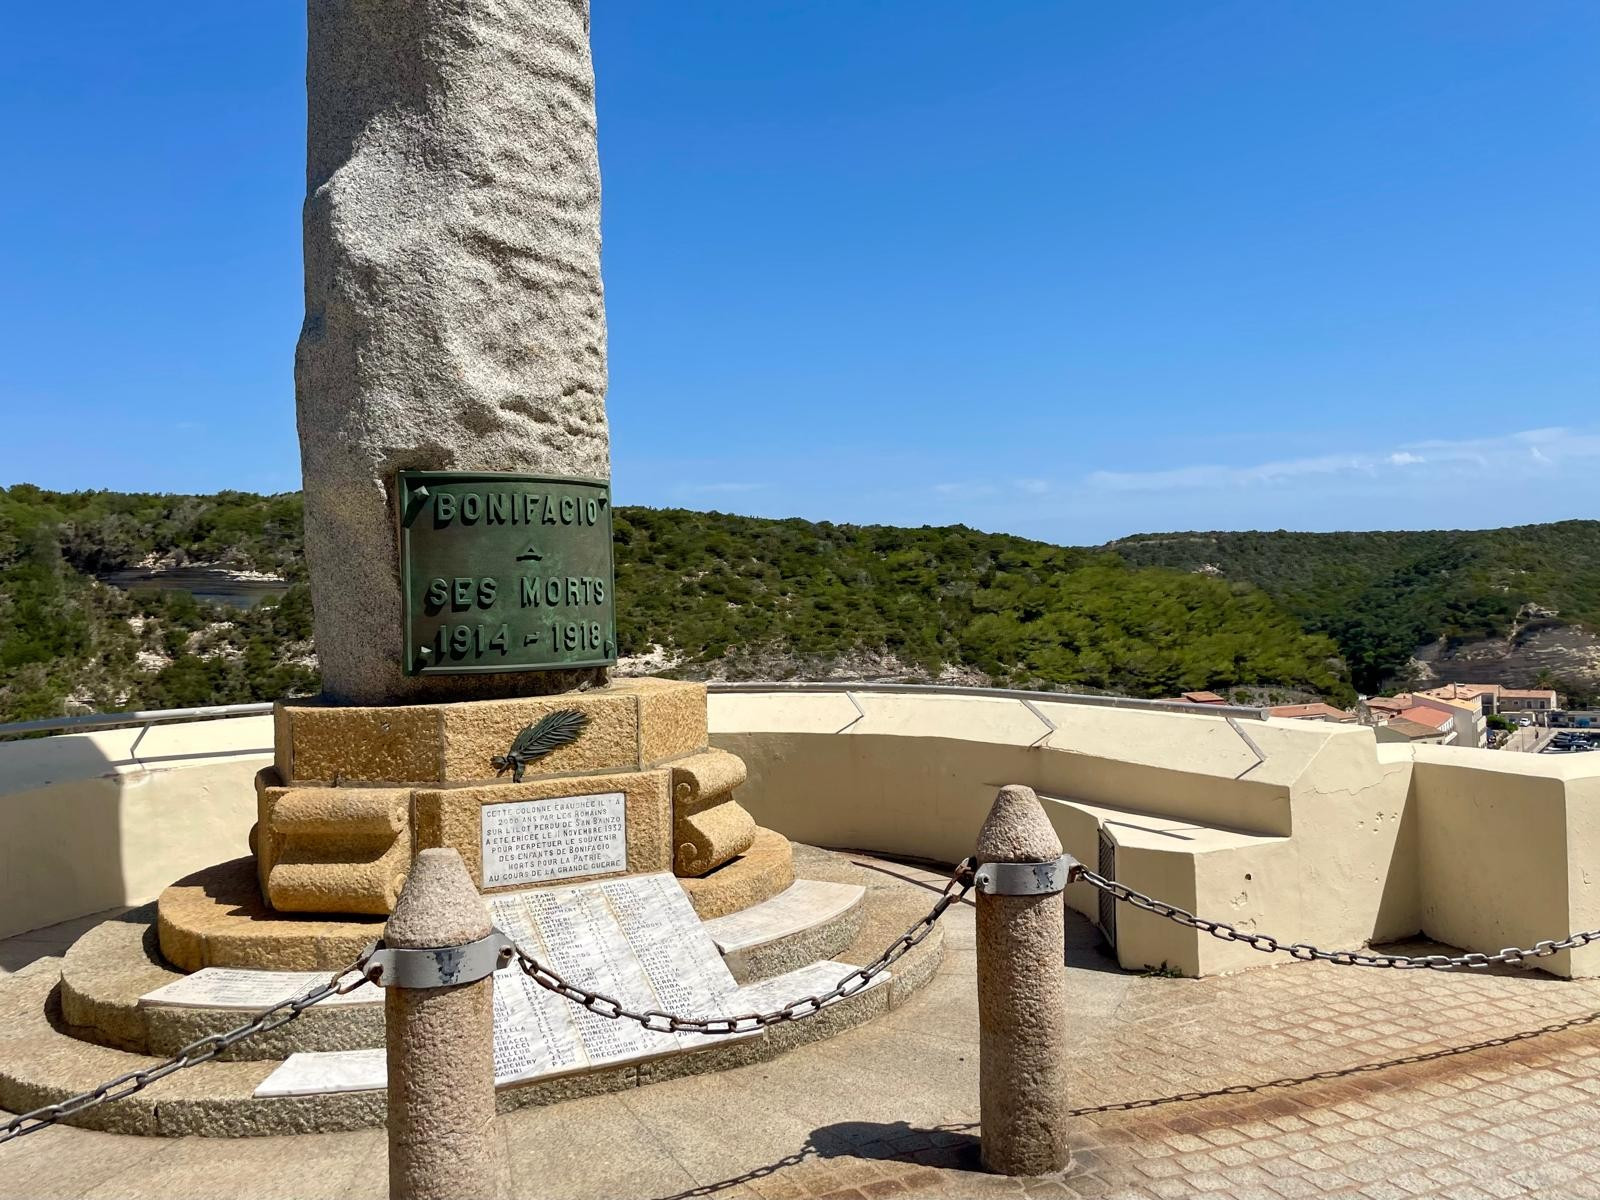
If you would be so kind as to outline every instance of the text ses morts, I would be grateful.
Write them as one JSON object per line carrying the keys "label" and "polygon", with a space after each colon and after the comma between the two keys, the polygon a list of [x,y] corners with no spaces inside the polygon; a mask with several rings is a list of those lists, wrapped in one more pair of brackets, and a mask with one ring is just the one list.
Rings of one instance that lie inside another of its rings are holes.
{"label": "text ses morts", "polygon": [[500,473],[400,472],[397,483],[406,637],[406,671],[413,674],[560,669],[613,664],[616,658],[611,505],[607,482]]}

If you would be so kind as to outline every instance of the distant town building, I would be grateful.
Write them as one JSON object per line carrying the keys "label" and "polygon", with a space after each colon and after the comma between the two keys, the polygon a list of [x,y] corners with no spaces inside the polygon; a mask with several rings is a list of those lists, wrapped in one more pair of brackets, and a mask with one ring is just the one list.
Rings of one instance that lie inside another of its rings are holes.
{"label": "distant town building", "polygon": [[1547,714],[1560,708],[1560,697],[1552,689],[1519,689],[1496,684],[1452,683],[1423,691],[1418,694],[1445,700],[1464,700],[1478,703],[1484,716],[1512,713],[1533,713],[1542,725],[1547,719]]}
{"label": "distant town building", "polygon": [[1413,706],[1409,694],[1396,697],[1365,697],[1360,703],[1360,712],[1362,723],[1375,725],[1401,716],[1405,710]]}
{"label": "distant town building", "polygon": [[1322,702],[1272,706],[1268,711],[1273,717],[1346,723],[1357,721],[1356,711],[1340,709]]}
{"label": "distant town building", "polygon": [[1448,733],[1430,725],[1400,717],[1396,717],[1374,727],[1374,733],[1377,741],[1382,743],[1405,742],[1415,744],[1447,744],[1455,735],[1453,730]]}
{"label": "distant town building", "polygon": [[[1426,692],[1404,693],[1394,697],[1367,697],[1360,702],[1360,723],[1380,728],[1397,720],[1404,720],[1434,729],[1439,734],[1438,743],[1482,748],[1488,745],[1487,717],[1479,696],[1445,697],[1434,694],[1438,689]],[[1389,738],[1388,740],[1417,740],[1410,738]]]}
{"label": "distant town building", "polygon": [[1427,713],[1442,714],[1449,726],[1457,733],[1454,739],[1446,739],[1445,743],[1470,747],[1486,747],[1488,743],[1487,717],[1477,697],[1462,699],[1439,697],[1426,692],[1418,692],[1411,695],[1413,705],[1400,715],[1404,718],[1427,724],[1436,724],[1433,718],[1421,715]]}

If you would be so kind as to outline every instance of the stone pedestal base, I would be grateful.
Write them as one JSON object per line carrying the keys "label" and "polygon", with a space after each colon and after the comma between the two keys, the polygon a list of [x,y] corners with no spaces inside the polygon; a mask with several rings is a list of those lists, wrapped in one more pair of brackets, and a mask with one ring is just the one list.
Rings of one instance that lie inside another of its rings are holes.
{"label": "stone pedestal base", "polygon": [[[689,878],[706,875],[752,849],[755,822],[732,796],[745,777],[744,764],[735,756],[707,747],[706,692],[702,684],[639,678],[567,695],[444,704],[363,708],[284,703],[276,712],[275,765],[257,775],[258,823],[252,836],[261,893],[268,908],[279,913],[383,915],[391,911],[415,854],[428,847],[452,847],[461,854],[481,891],[664,870]],[[501,804],[517,804],[495,820],[536,822],[561,805],[622,813],[626,848],[592,869],[535,863],[513,872],[490,872],[482,861],[486,810]],[[520,781],[509,775],[505,757],[521,732],[562,709],[578,712],[584,724],[577,738],[522,766]]]}
{"label": "stone pedestal base", "polygon": [[[0,1109],[19,1112],[66,1099],[129,1072],[149,1068],[197,1037],[234,1028],[247,1018],[247,1009],[158,1003],[146,994],[182,979],[158,950],[146,908],[94,928],[61,959],[45,958],[0,981]],[[330,1132],[383,1124],[383,1091],[267,1095],[263,1086],[289,1055],[306,1051],[363,1051],[383,1044],[382,1003],[328,1002],[311,1008],[299,1019],[240,1043],[220,1058],[178,1073],[152,1088],[75,1114],[68,1123],[127,1135],[229,1137]],[[868,962],[928,908],[925,888],[801,844],[790,851],[805,885],[729,920],[705,926],[737,979],[760,989],[744,1001],[752,1012],[826,990],[852,965]],[[505,1086],[496,1097],[501,1110],[626,1089],[767,1059],[808,1041],[830,1037],[901,1004],[931,978],[942,952],[941,929],[896,962],[886,981],[797,1022],[775,1026],[752,1037]],[[185,914],[206,924],[187,931],[216,948],[242,945],[253,931],[277,937],[270,954],[318,971],[347,963],[343,946],[324,963],[315,951],[318,940],[348,935],[350,957],[380,924],[374,917],[335,921],[273,916],[251,903],[254,864],[247,858],[202,872],[169,889],[162,933],[168,934]],[[774,835],[762,831],[749,857],[759,859]],[[723,871],[695,883],[707,895]],[[282,939],[286,933],[305,939],[301,951]]]}
{"label": "stone pedestal base", "polygon": [[278,912],[267,906],[257,885],[255,861],[247,857],[212,866],[178,881],[163,891],[157,905],[160,948],[164,959],[187,973],[209,966],[281,970],[335,970],[349,964],[371,940],[381,935],[384,917],[363,915],[317,916]]}
{"label": "stone pedestal base", "polygon": [[[157,905],[160,952],[168,962],[186,972],[210,966],[279,970],[334,970],[349,964],[368,942],[380,935],[384,918],[370,915],[311,915],[274,911],[262,900],[253,860],[247,857],[210,867],[178,881],[162,892]],[[780,893],[795,880],[792,846],[782,835],[756,827],[751,849],[702,878],[679,879],[699,917],[708,919],[744,909]]]}

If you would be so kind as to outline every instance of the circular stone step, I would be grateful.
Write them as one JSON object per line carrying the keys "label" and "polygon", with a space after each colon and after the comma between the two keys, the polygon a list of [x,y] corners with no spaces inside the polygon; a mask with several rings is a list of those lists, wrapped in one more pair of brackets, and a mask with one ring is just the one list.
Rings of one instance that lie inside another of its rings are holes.
{"label": "circular stone step", "polygon": [[860,927],[866,890],[863,885],[799,878],[789,888],[770,899],[743,910],[702,923],[721,954],[725,964],[738,983],[746,983],[779,975],[812,962],[832,959],[855,940]]}
{"label": "circular stone step", "polygon": [[[155,905],[146,905],[103,923],[86,933],[67,951],[60,966],[60,1005],[62,1020],[76,1038],[136,1053],[167,1056],[200,1037],[238,1027],[252,1017],[250,1010],[139,1003],[140,997],[186,976],[161,959],[155,925]],[[238,1061],[277,1060],[297,1051],[350,1050],[384,1044],[382,995],[374,989],[377,1003],[325,1003],[312,1007],[292,1022],[249,1038],[220,1054],[220,1059]]]}
{"label": "circular stone step", "polygon": [[[348,965],[371,940],[379,936],[386,917],[375,915],[320,916],[277,912],[266,905],[261,895],[254,858],[248,856],[210,867],[179,880],[164,890],[157,903],[160,952],[164,959],[188,973],[208,966],[291,971],[337,970]],[[697,914],[704,920],[732,913],[773,897],[790,886],[795,879],[792,846],[780,833],[758,827],[751,849],[703,877],[679,879]]]}
{"label": "circular stone step", "polygon": [[381,934],[384,916],[351,915],[335,917],[281,913],[267,906],[261,894],[254,857],[247,856],[203,869],[165,888],[157,902],[160,952],[167,961],[188,973],[209,966],[302,971],[340,969],[353,961],[367,944]]}
{"label": "circular stone step", "polygon": [[[198,1038],[234,1028],[250,1019],[251,1009],[140,1002],[141,997],[187,977],[161,959],[155,925],[155,905],[146,905],[90,929],[65,953],[60,970],[61,1019],[75,1038],[135,1053],[168,1056]],[[704,924],[736,981],[743,984],[779,975],[810,963],[837,958],[856,940],[867,908],[863,885],[801,878],[773,899]],[[218,1057],[232,1061],[279,1060],[294,1052],[351,1050],[381,1046],[384,1042],[381,991],[372,988],[367,1003],[328,1002],[310,1009],[295,1021],[238,1043]]]}
{"label": "circular stone step", "polygon": [[789,887],[795,880],[793,845],[782,835],[764,827],[757,827],[754,841],[749,850],[699,878],[679,878],[680,882],[699,918],[706,920],[736,912],[771,898]]}
{"label": "circular stone step", "polygon": [[[132,1016],[138,996],[180,976],[154,959],[147,909],[98,926],[69,951],[67,959],[42,959],[0,982],[0,1109],[27,1111],[93,1088],[102,1082],[161,1060],[101,1043],[139,1035],[139,1019],[150,1042],[180,1042],[243,1023],[247,1016],[237,1010],[181,1009]],[[175,1073],[133,1096],[85,1111],[70,1122],[87,1128],[159,1136],[246,1136],[346,1130],[379,1124],[385,1119],[383,1091],[256,1097],[254,1092],[280,1064],[277,1060],[218,1060]],[[703,1048],[500,1089],[496,1101],[502,1110],[618,1090],[764,1060],[795,1046],[832,1036],[901,1004],[932,976],[942,954],[942,935],[939,928],[894,965],[889,983],[848,998],[802,1021],[775,1026],[748,1040],[714,1043]],[[895,937],[927,911],[932,897],[922,887],[856,866],[841,856],[797,845],[793,852],[807,877],[863,885],[859,932],[837,956],[843,962],[868,963]],[[381,1045],[381,1005],[342,1005],[337,1011],[315,1007],[277,1031],[276,1052],[302,1048],[288,1038],[327,1037],[316,1048],[333,1049],[349,1044],[340,1026],[352,1011],[370,1010],[380,1023],[368,1045]],[[315,1033],[314,1019],[329,1021],[326,1031]],[[67,1020],[67,1006],[80,1021]]]}

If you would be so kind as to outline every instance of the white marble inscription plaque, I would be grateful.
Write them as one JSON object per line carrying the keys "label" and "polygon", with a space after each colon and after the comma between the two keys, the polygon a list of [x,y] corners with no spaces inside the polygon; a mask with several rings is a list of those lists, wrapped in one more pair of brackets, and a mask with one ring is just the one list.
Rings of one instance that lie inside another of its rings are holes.
{"label": "white marble inscription plaque", "polygon": [[[567,1074],[587,1068],[616,1065],[698,1047],[711,1042],[760,1036],[763,1030],[755,1029],[731,1035],[646,1034],[650,1038],[677,1039],[675,1046],[645,1046],[621,1056],[595,1046],[596,1057],[577,1038],[577,1025],[570,1019],[574,1006],[535,985],[518,971],[503,971],[495,975],[495,1071],[497,1087]],[[383,1089],[386,1084],[385,1051],[371,1050],[294,1053],[257,1087],[257,1097],[298,1095]],[[772,1009],[801,996],[824,993],[855,968],[849,963],[826,961],[811,964],[789,973],[731,990],[718,1001],[720,1015]],[[887,972],[863,990],[871,990],[890,979]],[[698,1011],[682,1015],[714,1015]]]}
{"label": "white marble inscription plaque", "polygon": [[[577,985],[614,997],[633,1011],[663,1010],[696,1017],[724,1017],[738,986],[677,881],[671,874],[662,873],[500,894],[484,898],[494,924],[545,965]],[[514,965],[494,975],[494,1054],[496,1082],[502,1086],[686,1051],[728,1036],[648,1031],[633,1021],[604,1018],[541,988]],[[294,1095],[384,1087],[383,1051],[301,1053],[292,1055],[257,1088],[256,1095]],[[760,1030],[751,1029],[733,1037],[759,1036]]]}
{"label": "white marble inscription plaque", "polygon": [[626,870],[627,861],[625,799],[622,792],[488,804],[481,809],[481,840],[483,885],[486,889]]}
{"label": "white marble inscription plaque", "polygon": [[[331,972],[285,972],[207,967],[143,995],[138,999],[141,1005],[165,1005],[179,1007],[233,1009],[249,1011],[265,1010],[285,1001],[306,994],[329,980]],[[373,984],[365,983],[348,993],[330,996],[319,1004],[367,1003],[383,1001],[382,990]]]}
{"label": "white marble inscription plaque", "polygon": [[[854,964],[830,960],[812,963],[785,974],[741,986],[727,1003],[739,1012],[764,1012],[780,1007],[800,997],[825,994],[856,969]],[[844,997],[828,1001],[826,1007],[889,982],[893,973],[886,971],[876,976],[863,988]]]}

